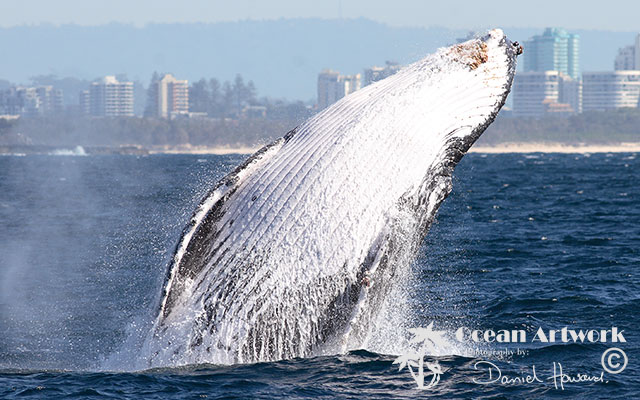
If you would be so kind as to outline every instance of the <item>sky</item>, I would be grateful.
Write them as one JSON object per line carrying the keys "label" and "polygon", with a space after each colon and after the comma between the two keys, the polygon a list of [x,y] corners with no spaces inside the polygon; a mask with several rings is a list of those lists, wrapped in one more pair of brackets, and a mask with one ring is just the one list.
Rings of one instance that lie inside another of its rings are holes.
{"label": "sky", "polygon": [[363,17],[395,26],[421,27],[440,26],[451,28],[482,29],[493,26],[539,28],[550,26],[560,26],[570,29],[586,29],[624,31],[640,31],[640,0],[577,1],[545,0],[515,1],[497,0],[454,1],[404,0],[234,0],[23,0],[0,0],[0,27],[40,24],[55,24],[101,25],[113,22],[128,23],[140,26],[151,23],[178,23],[201,22],[206,23],[252,19],[268,19],[313,17],[324,18],[356,18]]}

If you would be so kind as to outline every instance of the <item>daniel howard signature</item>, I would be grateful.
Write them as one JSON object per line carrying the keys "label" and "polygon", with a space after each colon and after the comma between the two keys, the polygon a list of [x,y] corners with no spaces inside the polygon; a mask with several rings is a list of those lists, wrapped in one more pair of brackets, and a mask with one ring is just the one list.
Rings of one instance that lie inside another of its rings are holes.
{"label": "daniel howard signature", "polygon": [[552,381],[555,388],[563,390],[565,384],[575,383],[596,382],[605,383],[604,378],[604,371],[597,375],[592,375],[585,373],[566,373],[561,363],[553,362],[549,375],[543,376],[534,364],[531,369],[531,373],[506,375],[496,364],[489,361],[482,360],[475,363],[474,368],[484,373],[480,379],[473,378],[474,383],[484,385],[497,384],[505,386],[515,386],[535,384],[543,384],[547,381]]}

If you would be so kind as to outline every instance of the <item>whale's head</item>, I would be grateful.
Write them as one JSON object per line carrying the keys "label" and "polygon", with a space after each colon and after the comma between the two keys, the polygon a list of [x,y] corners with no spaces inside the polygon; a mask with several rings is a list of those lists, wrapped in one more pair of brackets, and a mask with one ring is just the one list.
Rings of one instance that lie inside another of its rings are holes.
{"label": "whale's head", "polygon": [[[494,29],[481,36],[443,48],[428,56],[403,68],[396,74],[370,85],[344,98],[301,126],[301,131],[331,121],[331,127],[349,132],[353,136],[361,135],[366,138],[377,137],[381,154],[413,155],[417,158],[412,164],[412,170],[421,175],[434,164],[430,160],[441,160],[443,154],[452,156],[456,163],[493,121],[504,104],[511,89],[516,69],[516,57],[523,52],[519,44],[508,39],[501,29]],[[403,149],[393,152],[385,145],[389,140]]]}
{"label": "whale's head", "polygon": [[[511,89],[516,70],[516,58],[524,51],[518,42],[513,42],[507,38],[501,29],[494,29],[481,36],[441,49],[435,55],[415,63],[429,71],[418,94],[429,107],[423,111],[424,117],[432,121],[440,121],[438,136],[446,135],[456,142],[456,147],[464,154],[493,121],[504,104]],[[432,129],[424,133],[432,136],[437,128],[432,125]]]}
{"label": "whale's head", "polygon": [[501,29],[493,29],[484,35],[450,47],[449,52],[462,64],[473,70],[477,69],[484,64],[489,64],[489,68],[495,68],[497,64],[501,64],[506,62],[508,69],[515,68],[515,58],[523,52],[522,46],[517,42],[512,42],[506,37]]}

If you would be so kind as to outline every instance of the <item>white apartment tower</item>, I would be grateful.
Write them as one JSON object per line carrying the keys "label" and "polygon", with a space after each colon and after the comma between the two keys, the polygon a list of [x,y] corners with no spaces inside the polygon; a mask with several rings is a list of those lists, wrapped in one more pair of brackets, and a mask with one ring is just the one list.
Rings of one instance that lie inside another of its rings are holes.
{"label": "white apartment tower", "polygon": [[615,60],[614,67],[615,70],[640,70],[640,34],[638,34],[633,45],[626,46],[619,49],[618,53]]}
{"label": "white apartment tower", "polygon": [[189,89],[187,80],[178,80],[170,74],[165,74],[158,82],[154,83],[156,85],[155,92],[155,115],[162,118],[171,118],[181,114],[188,114],[189,110]]}
{"label": "white apartment tower", "polygon": [[579,55],[579,35],[569,33],[565,30],[560,28],[546,28],[542,35],[536,35],[526,41],[524,45],[525,50],[524,55],[524,71],[530,71],[541,72],[553,70],[569,76],[576,80],[580,80]]}
{"label": "white apartment tower", "polygon": [[61,89],[55,89],[51,86],[27,87],[19,86],[0,91],[0,114],[17,115],[21,115],[27,117],[34,117],[48,115],[56,115],[60,113],[64,110],[63,99],[63,93]]}
{"label": "white apartment tower", "polygon": [[636,45],[630,45],[619,49],[614,64],[614,70],[635,70],[635,65]]}
{"label": "white apartment tower", "polygon": [[583,73],[583,107],[585,111],[599,110],[599,111],[611,109],[628,107],[635,108],[639,106],[640,96],[640,70],[619,70],[618,71],[588,72]]}
{"label": "white apartment tower", "polygon": [[635,68],[636,70],[640,70],[640,35],[639,33],[636,37],[635,44]]}
{"label": "white apartment tower", "polygon": [[573,114],[582,112],[581,82],[557,71],[546,71],[542,72],[521,72],[516,74],[512,90],[513,100],[513,112],[515,116],[526,117],[539,117],[552,114]]}
{"label": "white apartment tower", "polygon": [[351,93],[355,92],[361,88],[361,75],[359,74],[344,76],[338,72],[329,70],[323,70],[318,77],[318,107],[320,110],[326,108],[340,99]]}
{"label": "white apartment tower", "polygon": [[130,116],[134,116],[133,105],[133,82],[120,82],[113,76],[107,76],[102,79],[91,84],[88,97],[89,109],[90,115],[107,117]]}

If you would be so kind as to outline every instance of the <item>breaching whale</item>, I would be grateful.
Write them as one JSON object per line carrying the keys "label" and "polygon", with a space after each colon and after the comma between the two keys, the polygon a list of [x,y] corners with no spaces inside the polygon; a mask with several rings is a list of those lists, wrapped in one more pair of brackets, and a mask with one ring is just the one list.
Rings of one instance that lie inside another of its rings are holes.
{"label": "breaching whale", "polygon": [[170,264],[157,317],[142,349],[149,366],[201,363],[227,363],[269,361],[358,348],[364,341],[399,268],[407,268],[406,255],[414,255],[434,218],[437,208],[450,192],[452,169],[498,114],[510,90],[521,46],[508,40],[498,28],[484,36],[443,49],[402,69],[396,74],[345,97],[253,155],[220,182],[204,198],[185,229]]}

